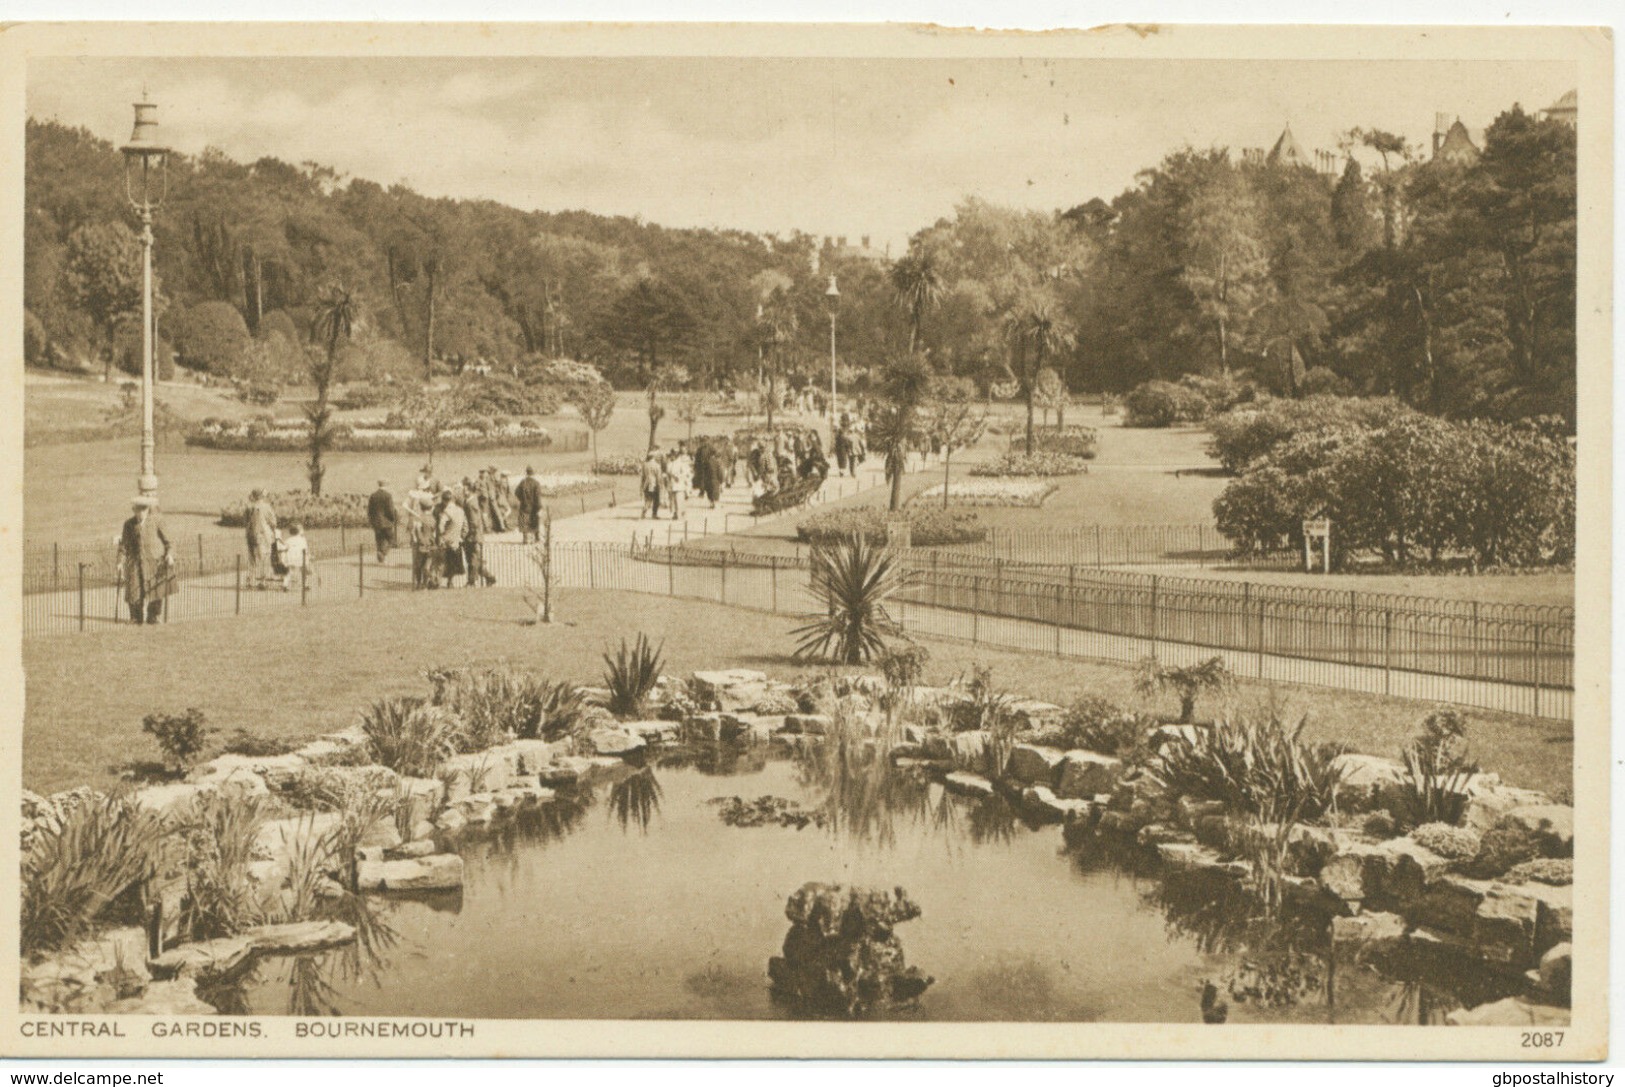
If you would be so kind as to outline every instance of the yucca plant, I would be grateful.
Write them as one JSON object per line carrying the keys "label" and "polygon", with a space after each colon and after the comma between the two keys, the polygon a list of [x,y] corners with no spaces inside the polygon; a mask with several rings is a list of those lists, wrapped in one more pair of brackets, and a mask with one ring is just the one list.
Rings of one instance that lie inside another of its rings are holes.
{"label": "yucca plant", "polygon": [[791,633],[800,640],[794,654],[798,657],[813,657],[850,665],[864,663],[885,653],[887,637],[903,637],[903,631],[887,611],[887,602],[906,585],[906,573],[888,549],[870,543],[865,536],[853,533],[830,544],[815,547],[811,555],[810,591],[824,605],[825,613],[808,617],[809,621]]}
{"label": "yucca plant", "polygon": [[1465,720],[1455,710],[1441,709],[1425,719],[1420,733],[1401,751],[1406,773],[1400,783],[1400,797],[1395,814],[1402,826],[1408,828],[1431,823],[1457,824],[1462,817],[1467,797],[1467,786],[1480,767],[1469,758],[1465,735]]}
{"label": "yucca plant", "polygon": [[307,920],[315,916],[322,901],[321,889],[331,870],[342,867],[336,847],[338,837],[333,830],[320,831],[316,828],[314,812],[300,817],[287,845],[288,871],[288,890],[281,900],[278,920],[285,923]]}
{"label": "yucca plant", "polygon": [[1178,667],[1164,665],[1154,657],[1143,658],[1138,664],[1135,685],[1135,692],[1148,699],[1165,692],[1173,692],[1180,701],[1180,722],[1187,723],[1193,720],[1197,698],[1206,691],[1220,692],[1229,688],[1234,682],[1232,674],[1222,657],[1214,656],[1197,665]]}
{"label": "yucca plant", "polygon": [[263,921],[266,913],[257,884],[247,874],[260,833],[269,817],[269,805],[256,797],[226,798],[216,794],[204,794],[193,804],[183,827],[186,844],[186,867],[185,888],[180,907],[179,928],[188,940],[201,940],[234,934]]}
{"label": "yucca plant", "polygon": [[441,706],[431,705],[416,697],[398,697],[376,701],[361,714],[361,726],[367,738],[369,751],[374,761],[404,776],[434,778],[440,764],[456,750],[461,723],[456,716]]}
{"label": "yucca plant", "polygon": [[537,715],[533,731],[520,730],[520,738],[554,740],[573,734],[577,729],[588,707],[586,696],[579,687],[567,681],[543,681],[539,682],[536,692]]}
{"label": "yucca plant", "polygon": [[649,697],[659,680],[662,662],[661,653],[664,646],[651,646],[645,634],[639,633],[633,646],[629,647],[623,637],[618,651],[613,657],[607,652],[602,655],[606,665],[605,684],[609,692],[608,710],[619,718],[640,717],[646,714]]}
{"label": "yucca plant", "polygon": [[22,861],[22,887],[19,938],[23,953],[60,947],[81,937],[115,903],[140,889],[155,874],[161,842],[168,829],[161,819],[122,795],[92,795],[63,814],[61,820],[38,828]]}

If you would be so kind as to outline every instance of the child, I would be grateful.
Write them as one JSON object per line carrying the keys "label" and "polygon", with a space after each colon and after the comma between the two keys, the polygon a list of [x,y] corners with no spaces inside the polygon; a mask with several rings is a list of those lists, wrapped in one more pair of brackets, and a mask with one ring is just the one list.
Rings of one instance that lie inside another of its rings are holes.
{"label": "child", "polygon": [[283,591],[290,591],[292,576],[297,572],[302,583],[307,579],[310,567],[310,558],[308,540],[302,533],[302,523],[295,522],[290,527],[288,539],[282,544],[282,555],[286,571],[283,578]]}

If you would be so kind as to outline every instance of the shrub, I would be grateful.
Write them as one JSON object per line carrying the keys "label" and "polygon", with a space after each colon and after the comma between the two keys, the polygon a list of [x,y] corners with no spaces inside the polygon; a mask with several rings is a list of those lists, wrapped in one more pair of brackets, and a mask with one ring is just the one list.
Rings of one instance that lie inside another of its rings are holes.
{"label": "shrub", "polygon": [[423,699],[412,697],[397,697],[378,701],[362,713],[361,724],[373,760],[403,776],[432,778],[443,761],[455,752],[462,722],[442,707],[427,704]]}
{"label": "shrub", "polygon": [[1520,865],[1537,860],[1542,856],[1541,834],[1517,823],[1504,820],[1483,833],[1478,852],[1464,870],[1471,877],[1481,879],[1499,879]]}
{"label": "shrub", "polygon": [[609,691],[608,710],[619,717],[641,717],[647,713],[648,699],[660,679],[661,647],[651,646],[646,636],[640,632],[633,646],[629,647],[623,637],[618,651],[613,658],[607,652],[602,655],[606,665],[605,684]]}
{"label": "shrub", "polygon": [[1334,762],[1346,749],[1341,745],[1304,743],[1300,738],[1304,720],[1290,727],[1274,716],[1261,720],[1222,721],[1196,731],[1195,737],[1176,736],[1162,746],[1159,758],[1150,765],[1150,774],[1169,796],[1220,801],[1234,810],[1278,826],[1315,819],[1330,810],[1343,772]]}
{"label": "shrub", "polygon": [[298,347],[302,339],[298,324],[286,310],[277,309],[264,314],[259,323],[256,336],[264,341],[276,336],[282,337],[290,346]]}
{"label": "shrub", "polygon": [[24,310],[23,356],[26,365],[34,367],[44,367],[52,365],[49,355],[50,341],[49,334],[43,322],[30,310]]}
{"label": "shrub", "polygon": [[1206,421],[1210,437],[1207,450],[1230,472],[1238,473],[1279,446],[1302,434],[1350,428],[1362,429],[1384,426],[1396,419],[1414,415],[1414,411],[1394,399],[1326,396],[1312,396],[1301,400],[1267,398],[1250,404],[1241,404]]}
{"label": "shrub", "polygon": [[1095,696],[1088,696],[1074,703],[1068,710],[1063,720],[1061,741],[1066,748],[1079,748],[1117,757],[1126,756],[1145,746],[1152,723],[1140,715],[1129,712],[1109,700]]}
{"label": "shrub", "polygon": [[973,466],[969,474],[974,476],[1007,477],[1052,476],[1076,474],[1087,472],[1088,466],[1085,460],[1078,456],[1052,452],[1039,452],[1032,454],[1010,451],[993,461]]}
{"label": "shrub", "polygon": [[[1081,425],[1034,427],[1033,454],[1047,453],[1088,460],[1097,456],[1098,433],[1095,428]],[[1026,452],[1026,437],[1024,429],[1019,428],[1009,436],[1009,452]]]}
{"label": "shrub", "polygon": [[200,796],[188,814],[183,830],[186,851],[185,882],[178,921],[185,940],[202,940],[231,935],[265,921],[265,911],[256,882],[250,878],[248,867],[254,856],[254,847],[269,816],[269,806],[258,797],[224,797],[217,793]]}
{"label": "shrub", "polygon": [[178,353],[184,365],[222,375],[229,375],[250,341],[249,330],[240,312],[228,302],[212,301],[197,304],[171,317],[167,323]]}
{"label": "shrub", "polygon": [[257,406],[273,406],[279,401],[282,391],[280,387],[274,384],[254,383],[245,383],[237,386],[237,396],[242,402]]}
{"label": "shrub", "polygon": [[[281,525],[298,520],[306,529],[344,527],[364,528],[368,525],[366,507],[368,496],[360,494],[330,493],[314,496],[306,489],[266,496]],[[244,527],[246,523],[247,503],[222,508],[218,524],[227,527]]]}
{"label": "shrub", "polygon": [[204,712],[195,708],[189,708],[182,714],[149,714],[143,720],[143,732],[153,737],[172,768],[179,774],[183,774],[205,748],[208,738],[215,730],[207,726]]}
{"label": "shrub", "polygon": [[1468,758],[1464,718],[1452,709],[1441,709],[1425,718],[1421,731],[1402,751],[1405,773],[1401,780],[1394,814],[1401,826],[1414,827],[1431,823],[1456,824],[1460,822],[1467,799],[1466,786],[1479,767]]}
{"label": "shrub", "polygon": [[850,665],[863,663],[886,652],[885,638],[903,636],[902,630],[887,612],[887,601],[905,585],[905,571],[888,550],[854,534],[834,543],[816,545],[811,556],[810,590],[821,611],[807,617],[809,621],[791,632],[798,640],[796,657],[816,657]]}
{"label": "shrub", "polygon": [[602,457],[593,463],[592,471],[597,475],[636,476],[640,474],[644,458],[634,454],[621,454]]}
{"label": "shrub", "polygon": [[384,383],[358,383],[347,385],[342,394],[334,398],[334,406],[340,410],[364,410],[381,408],[393,402],[397,395],[393,388]]}
{"label": "shrub", "polygon": [[489,375],[463,378],[457,385],[457,397],[462,413],[475,416],[516,416],[557,414],[563,400],[559,389],[550,384],[528,384],[508,374],[494,373]]}
{"label": "shrub", "polygon": [[887,539],[887,521],[900,518],[909,522],[911,543],[916,547],[933,547],[983,541],[987,531],[972,510],[947,510],[916,505],[893,513],[874,507],[847,508],[820,512],[800,521],[797,526],[797,539],[816,545],[827,544],[857,534],[872,544],[883,544]]}
{"label": "shrub", "polygon": [[1299,383],[1299,391],[1305,398],[1318,395],[1349,396],[1353,390],[1350,382],[1328,367],[1318,366],[1307,369]]}
{"label": "shrub", "polygon": [[1471,829],[1443,823],[1429,823],[1416,827],[1409,836],[1424,848],[1449,860],[1469,860],[1476,856],[1481,844],[1481,837]]}
{"label": "shrub", "polygon": [[1196,700],[1203,692],[1211,691],[1218,692],[1226,690],[1233,685],[1234,677],[1221,656],[1214,656],[1197,665],[1178,667],[1164,665],[1154,657],[1142,658],[1137,667],[1134,686],[1137,693],[1148,699],[1169,691],[1175,693],[1180,703],[1180,722],[1187,723],[1193,720]]}
{"label": "shrub", "polygon": [[430,701],[456,715],[463,722],[457,745],[463,751],[481,751],[511,738],[552,740],[571,733],[586,707],[585,699],[578,687],[566,682],[557,683],[503,666],[496,668],[433,671],[428,674],[435,689]]}
{"label": "shrub", "polygon": [[1199,421],[1207,417],[1210,409],[1207,399],[1194,389],[1164,381],[1145,382],[1131,390],[1124,399],[1125,410],[1124,425],[1129,427],[1158,428]]}
{"label": "shrub", "polygon": [[1181,377],[1179,385],[1201,396],[1208,406],[1209,414],[1228,411],[1237,404],[1252,401],[1257,396],[1257,390],[1250,382],[1241,380],[1229,375],[1212,377],[1196,374],[1186,374]]}
{"label": "shrub", "polygon": [[970,479],[936,485],[916,495],[909,504],[935,505],[940,509],[946,489],[947,502],[957,505],[1038,508],[1057,489],[1058,484],[1040,478]]}
{"label": "shrub", "polygon": [[1573,867],[1574,863],[1572,858],[1537,858],[1517,863],[1507,870],[1502,878],[1509,883],[1526,883],[1535,882],[1558,886],[1564,886],[1573,884]]}
{"label": "shrub", "polygon": [[156,873],[160,844],[167,830],[157,815],[140,807],[129,796],[93,794],[63,811],[60,818],[39,824],[22,859],[19,937],[23,954],[63,947],[84,936],[95,923],[127,906]]}
{"label": "shrub", "polygon": [[304,746],[304,741],[284,737],[264,736],[239,727],[231,733],[221,746],[222,753],[252,757],[275,757],[289,754]]}

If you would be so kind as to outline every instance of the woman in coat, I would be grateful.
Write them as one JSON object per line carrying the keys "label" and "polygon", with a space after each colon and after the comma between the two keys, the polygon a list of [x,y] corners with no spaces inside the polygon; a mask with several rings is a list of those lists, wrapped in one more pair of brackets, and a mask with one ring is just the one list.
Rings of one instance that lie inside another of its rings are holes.
{"label": "woman in coat", "polygon": [[157,500],[146,495],[134,499],[132,516],[124,523],[119,544],[119,563],[125,598],[132,621],[138,624],[153,624],[161,621],[165,601],[175,589],[174,562],[169,542],[156,515]]}

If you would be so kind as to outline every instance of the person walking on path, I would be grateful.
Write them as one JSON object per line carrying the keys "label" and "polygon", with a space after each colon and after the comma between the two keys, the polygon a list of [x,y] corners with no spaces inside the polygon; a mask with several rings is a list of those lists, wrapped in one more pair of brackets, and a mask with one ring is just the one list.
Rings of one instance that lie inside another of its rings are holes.
{"label": "person walking on path", "polygon": [[123,523],[118,550],[120,573],[131,621],[137,624],[152,624],[161,622],[165,601],[173,592],[175,581],[174,561],[170,544],[156,514],[157,499],[141,495],[132,501],[132,516]]}
{"label": "person walking on path", "polygon": [[493,531],[506,532],[512,530],[512,504],[513,486],[508,473],[494,468],[489,469],[492,491],[493,513]]}
{"label": "person walking on path", "polygon": [[246,540],[252,580],[255,587],[263,590],[271,580],[270,553],[277,529],[276,513],[260,488],[251,490],[249,504],[246,510],[245,525]]}
{"label": "person walking on path", "polygon": [[409,496],[405,508],[410,523],[409,528],[413,567],[413,585],[416,590],[437,587],[437,578],[435,571],[434,554],[436,535],[436,525],[432,509],[433,497],[428,491],[412,491]]}
{"label": "person walking on path", "polygon": [[378,488],[369,498],[367,510],[368,521],[374,533],[377,559],[381,565],[385,561],[389,552],[396,542],[398,515],[394,499],[384,480],[378,480]]}
{"label": "person walking on path", "polygon": [[456,576],[464,572],[464,561],[463,546],[467,530],[467,516],[454,487],[443,492],[437,513],[437,544],[443,567],[444,586],[450,589]]}
{"label": "person walking on path", "polygon": [[670,499],[673,520],[679,519],[692,487],[692,464],[684,450],[680,447],[670,454],[666,463],[666,478]]}
{"label": "person walking on path", "polygon": [[664,471],[657,452],[651,448],[644,462],[640,476],[640,486],[643,498],[643,504],[640,519],[647,517],[658,519],[660,510],[660,502]]}
{"label": "person walking on path", "polygon": [[302,590],[312,570],[308,538],[303,533],[302,523],[294,522],[290,527],[288,536],[283,542],[282,556],[288,572],[283,577],[282,587],[285,592],[290,591],[292,579],[297,576]]}
{"label": "person walking on path", "polygon": [[538,542],[540,537],[540,514],[542,506],[542,496],[541,487],[535,476],[534,467],[527,466],[524,477],[515,489],[515,498],[517,503],[522,541],[526,543]]}
{"label": "person walking on path", "polygon": [[488,588],[496,583],[496,578],[484,567],[482,545],[483,537],[489,526],[489,503],[485,494],[477,490],[465,489],[462,504],[466,522],[463,543],[463,556],[466,573],[465,587],[473,588],[478,577]]}

